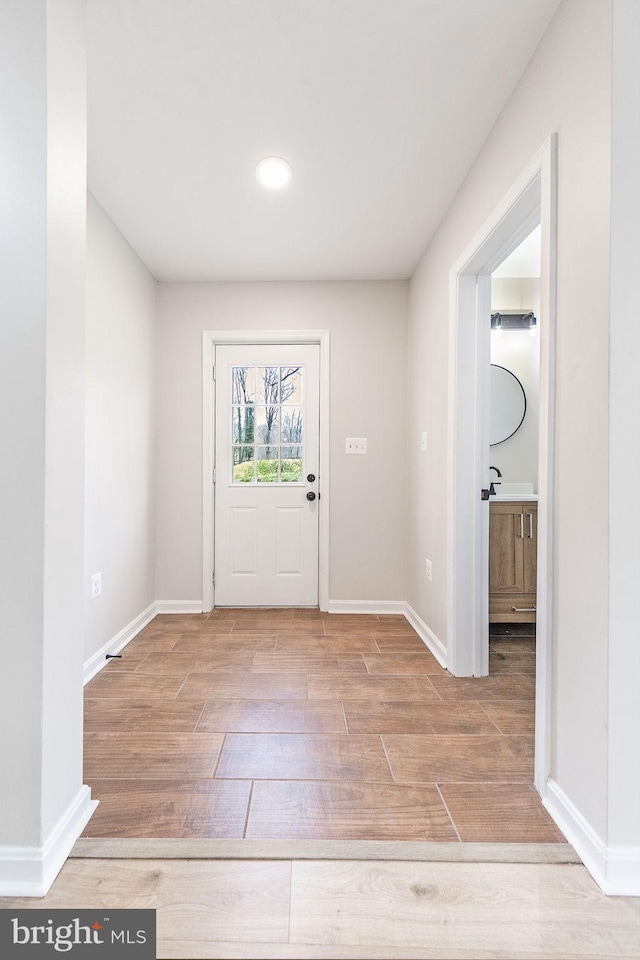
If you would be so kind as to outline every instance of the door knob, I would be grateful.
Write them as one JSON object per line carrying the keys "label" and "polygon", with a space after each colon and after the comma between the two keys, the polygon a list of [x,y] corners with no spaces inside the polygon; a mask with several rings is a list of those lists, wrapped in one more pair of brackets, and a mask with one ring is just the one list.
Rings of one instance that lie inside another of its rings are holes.
{"label": "door knob", "polygon": [[313,483],[316,479],[315,475],[311,473],[307,475],[307,480],[309,483]]}
{"label": "door knob", "polygon": [[306,499],[310,501],[314,501],[316,498],[316,493],[312,491],[309,491],[306,495]]}

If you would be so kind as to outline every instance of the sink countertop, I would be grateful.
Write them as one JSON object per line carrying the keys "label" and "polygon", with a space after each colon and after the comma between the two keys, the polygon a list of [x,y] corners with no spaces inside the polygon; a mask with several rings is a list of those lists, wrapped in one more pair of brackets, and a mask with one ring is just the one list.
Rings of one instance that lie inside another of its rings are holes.
{"label": "sink countertop", "polygon": [[495,495],[491,495],[489,499],[490,501],[505,502],[538,502],[538,494],[497,494]]}

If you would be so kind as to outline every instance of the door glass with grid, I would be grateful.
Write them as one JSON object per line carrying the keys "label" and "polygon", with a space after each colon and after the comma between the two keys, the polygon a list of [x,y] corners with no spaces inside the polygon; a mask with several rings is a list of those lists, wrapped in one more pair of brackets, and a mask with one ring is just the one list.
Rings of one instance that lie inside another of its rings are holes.
{"label": "door glass with grid", "polygon": [[231,410],[232,462],[232,483],[304,483],[303,430],[304,417],[303,394],[304,368],[300,365],[290,366],[235,366],[231,368],[232,406]]}

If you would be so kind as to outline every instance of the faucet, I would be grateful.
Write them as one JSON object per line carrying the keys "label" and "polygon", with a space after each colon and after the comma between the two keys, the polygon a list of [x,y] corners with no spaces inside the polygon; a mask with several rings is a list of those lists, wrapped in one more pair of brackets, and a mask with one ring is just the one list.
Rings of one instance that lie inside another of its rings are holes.
{"label": "faucet", "polygon": [[[496,491],[495,486],[500,484],[500,480],[491,481],[490,486],[489,495],[496,495]],[[502,474],[498,467],[490,466],[489,470],[494,470],[499,478],[502,478]]]}

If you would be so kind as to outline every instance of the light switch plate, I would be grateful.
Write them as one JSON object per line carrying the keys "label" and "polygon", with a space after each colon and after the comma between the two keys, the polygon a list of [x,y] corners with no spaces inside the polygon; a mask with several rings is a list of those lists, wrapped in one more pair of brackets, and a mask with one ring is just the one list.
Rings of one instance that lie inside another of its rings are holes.
{"label": "light switch plate", "polygon": [[347,437],[345,443],[345,454],[357,454],[362,455],[367,453],[367,438],[351,438]]}
{"label": "light switch plate", "polygon": [[426,453],[427,449],[427,433],[428,432],[424,431],[421,434],[421,451]]}

